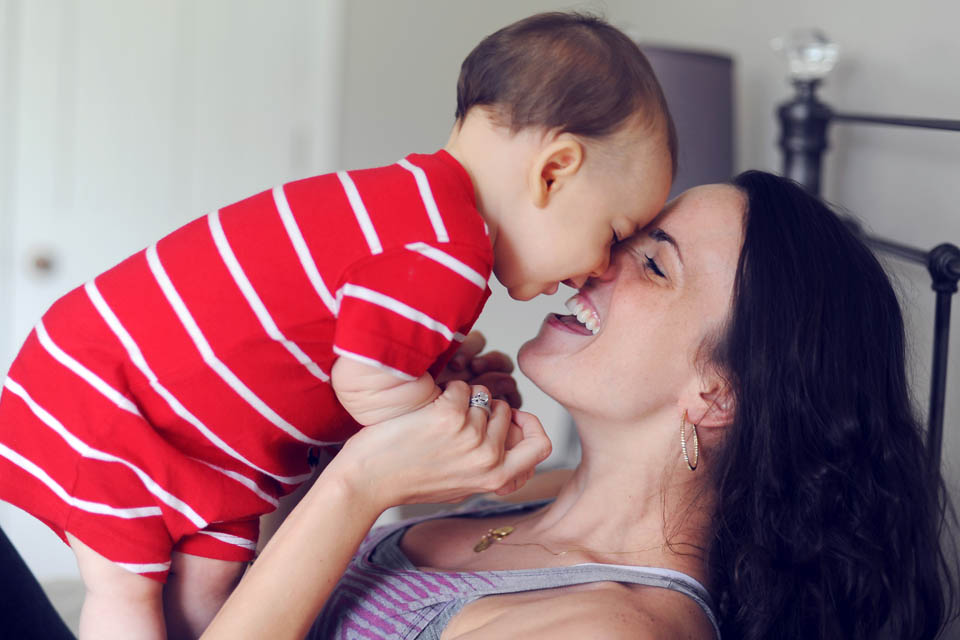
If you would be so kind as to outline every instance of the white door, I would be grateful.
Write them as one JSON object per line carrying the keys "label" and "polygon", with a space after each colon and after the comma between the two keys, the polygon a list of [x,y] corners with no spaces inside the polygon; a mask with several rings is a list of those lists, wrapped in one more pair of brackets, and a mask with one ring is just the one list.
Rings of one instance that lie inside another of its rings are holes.
{"label": "white door", "polygon": [[[192,218],[281,182],[337,169],[344,0],[162,0],[0,0],[0,211],[0,358],[4,372],[18,347],[42,313],[56,298]],[[72,555],[47,529],[11,506],[0,502],[0,524],[41,579],[74,574]]]}

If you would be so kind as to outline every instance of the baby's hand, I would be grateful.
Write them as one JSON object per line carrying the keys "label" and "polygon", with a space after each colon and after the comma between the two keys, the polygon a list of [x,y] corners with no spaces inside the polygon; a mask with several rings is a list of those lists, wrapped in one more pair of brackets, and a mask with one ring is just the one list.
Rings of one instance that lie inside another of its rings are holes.
{"label": "baby's hand", "polygon": [[461,380],[473,385],[482,385],[491,390],[492,397],[504,400],[513,408],[520,408],[522,400],[518,391],[516,381],[511,374],[514,368],[511,358],[502,352],[494,351],[480,355],[487,341],[481,332],[473,331],[466,338],[456,353],[436,379],[436,383],[442,387],[451,380]]}
{"label": "baby's hand", "polygon": [[551,444],[539,421],[530,414],[519,414],[519,423],[514,425],[514,442],[508,443],[512,413],[506,402],[492,399],[490,416],[484,409],[468,406],[470,395],[487,390],[481,386],[470,386],[461,381],[450,381],[442,395],[422,409],[363,429],[350,439],[325,473],[338,473],[356,494],[382,508],[404,504],[430,502],[456,502],[476,493],[512,491],[522,486],[532,474],[535,466],[550,454]]}

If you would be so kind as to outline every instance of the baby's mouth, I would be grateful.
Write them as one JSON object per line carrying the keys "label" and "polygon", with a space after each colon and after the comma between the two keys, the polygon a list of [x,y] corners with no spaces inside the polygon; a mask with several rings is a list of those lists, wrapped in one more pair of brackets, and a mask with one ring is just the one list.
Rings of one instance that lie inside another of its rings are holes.
{"label": "baby's mouth", "polygon": [[593,335],[598,335],[601,325],[599,315],[587,301],[578,294],[573,296],[565,302],[565,306],[573,314],[566,323],[571,324],[574,319],[580,325],[581,325]]}

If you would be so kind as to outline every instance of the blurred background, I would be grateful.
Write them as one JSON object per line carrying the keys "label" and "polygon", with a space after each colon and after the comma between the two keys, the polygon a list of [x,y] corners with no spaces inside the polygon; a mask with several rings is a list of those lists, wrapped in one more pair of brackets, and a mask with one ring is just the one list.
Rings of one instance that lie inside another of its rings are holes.
{"label": "blurred background", "polygon": [[[819,27],[841,46],[840,62],[822,87],[821,99],[840,110],[960,119],[960,40],[956,35],[960,3],[926,0],[903,3],[886,0],[705,0],[570,2],[533,0],[0,0],[0,365],[4,369],[31,328],[52,300],[187,221],[276,184],[328,171],[390,164],[410,152],[432,152],[445,143],[454,118],[456,81],[461,60],[485,35],[515,20],[543,10],[580,9],[601,14],[650,49],[693,51],[693,79],[667,90],[688,96],[720,92],[714,101],[685,100],[672,105],[681,123],[681,180],[726,178],[713,170],[780,169],[775,107],[791,95],[784,60],[770,48],[770,40],[798,27]],[[833,129],[822,180],[825,197],[860,217],[871,231],[927,250],[940,242],[960,242],[960,134],[845,125]],[[933,296],[924,269],[889,261],[907,310],[917,407],[926,408],[931,345]],[[512,354],[535,332],[546,313],[559,310],[569,291],[523,304],[514,302],[493,282],[494,294],[477,327],[487,335],[490,346]],[[77,579],[72,554],[42,525],[0,501],[0,524],[46,585]],[[954,311],[943,458],[955,499],[960,499],[960,310]],[[521,376],[525,408],[537,414],[553,435],[556,451],[546,465],[570,464],[578,453],[563,411]],[[719,159],[708,167],[700,166],[707,156]]]}

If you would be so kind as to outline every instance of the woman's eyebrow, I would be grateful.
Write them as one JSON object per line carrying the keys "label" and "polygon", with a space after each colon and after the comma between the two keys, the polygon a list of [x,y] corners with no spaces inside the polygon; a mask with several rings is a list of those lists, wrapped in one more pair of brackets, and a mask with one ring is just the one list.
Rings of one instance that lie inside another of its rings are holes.
{"label": "woman's eyebrow", "polygon": [[682,256],[678,245],[675,239],[670,234],[659,228],[655,228],[649,232],[649,237],[658,242],[664,242],[673,247],[681,264],[683,263]]}

